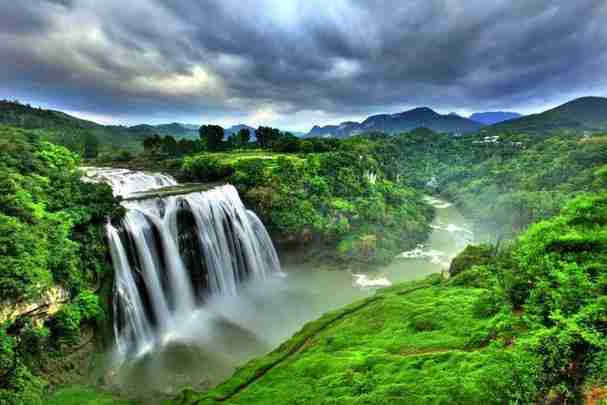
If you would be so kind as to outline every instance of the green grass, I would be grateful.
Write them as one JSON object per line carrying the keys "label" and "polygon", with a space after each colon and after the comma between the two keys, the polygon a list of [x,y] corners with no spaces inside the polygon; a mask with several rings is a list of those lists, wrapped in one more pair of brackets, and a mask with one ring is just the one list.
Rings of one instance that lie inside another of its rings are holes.
{"label": "green grass", "polygon": [[255,159],[261,159],[271,161],[275,161],[280,157],[282,157],[298,161],[303,160],[295,154],[278,153],[267,150],[259,149],[243,149],[241,150],[233,150],[222,152],[204,152],[199,155],[201,155],[216,158],[222,164],[233,166],[244,161]]}
{"label": "green grass", "polygon": [[487,290],[454,288],[425,281],[399,285],[367,299],[330,313],[304,326],[302,330],[270,354],[252,361],[237,371],[231,379],[206,394],[186,391],[174,402],[181,404],[357,404],[496,403],[509,398],[494,379],[513,380],[515,350],[505,350],[499,341],[489,342],[494,319],[475,317],[474,305]]}
{"label": "green grass", "polygon": [[74,386],[70,387],[64,388],[58,390],[51,395],[46,402],[46,405],[130,405],[135,403],[129,401],[116,398],[109,394],[100,392],[90,387],[78,386]]}

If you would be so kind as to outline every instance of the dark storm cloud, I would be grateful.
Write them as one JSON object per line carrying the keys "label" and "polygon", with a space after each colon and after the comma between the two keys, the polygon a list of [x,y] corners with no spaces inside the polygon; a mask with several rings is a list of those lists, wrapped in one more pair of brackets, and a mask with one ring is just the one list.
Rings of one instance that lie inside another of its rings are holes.
{"label": "dark storm cloud", "polygon": [[166,116],[267,120],[272,124],[306,126],[321,121],[424,104],[444,110],[522,109],[559,102],[586,93],[606,95],[607,85],[604,68],[607,58],[607,4],[604,0],[548,1],[471,0],[369,1],[358,0],[314,1],[265,0],[245,3],[233,0],[199,1],[172,0],[102,1],[26,1],[0,5],[0,96],[30,99],[72,110],[125,117]]}

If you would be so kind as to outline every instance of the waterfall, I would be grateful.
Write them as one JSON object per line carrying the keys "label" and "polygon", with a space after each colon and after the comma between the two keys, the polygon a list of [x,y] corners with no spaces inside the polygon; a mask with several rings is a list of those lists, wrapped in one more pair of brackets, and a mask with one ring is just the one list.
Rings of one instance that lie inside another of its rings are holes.
{"label": "waterfall", "polygon": [[138,171],[134,171],[126,169],[87,167],[82,167],[84,174],[83,180],[91,182],[104,182],[109,184],[112,188],[114,195],[125,197],[129,197],[141,192],[177,185],[177,181],[172,177],[168,175],[159,173],[149,173]]}
{"label": "waterfall", "polygon": [[[267,231],[257,216],[245,208],[234,186],[225,185],[205,192],[197,192],[183,195],[122,202],[127,211],[120,224],[107,224],[107,231],[112,261],[115,271],[114,294],[114,327],[118,353],[122,359],[142,354],[171,339],[179,338],[181,328],[191,322],[194,313],[204,307],[205,301],[212,296],[233,296],[238,294],[239,286],[249,279],[265,279],[268,275],[280,272],[279,260]],[[154,175],[127,171],[119,174],[115,171],[103,175],[112,186],[118,185],[118,192],[127,195],[133,192],[132,184],[137,184],[137,191],[146,191],[139,187],[143,178],[152,187],[166,181],[166,175],[153,180]]]}

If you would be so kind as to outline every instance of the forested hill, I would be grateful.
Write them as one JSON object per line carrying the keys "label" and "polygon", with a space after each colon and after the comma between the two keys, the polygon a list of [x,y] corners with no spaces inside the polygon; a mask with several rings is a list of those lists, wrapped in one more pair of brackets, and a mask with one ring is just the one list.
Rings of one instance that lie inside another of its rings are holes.
{"label": "forested hill", "polygon": [[154,130],[145,130],[133,129],[123,126],[107,126],[72,116],[59,111],[37,108],[17,102],[4,100],[0,102],[0,124],[26,129],[38,130],[47,140],[66,146],[71,150],[82,153],[87,143],[90,145],[94,143],[102,150],[121,149],[137,152],[142,150],[142,143],[144,139],[155,134]]}
{"label": "forested hill", "polygon": [[590,132],[607,130],[607,98],[599,97],[583,97],[571,101],[554,108],[538,114],[534,114],[496,124],[484,129],[489,132],[534,133],[546,133],[557,130],[578,131],[588,131]]}
{"label": "forested hill", "polygon": [[161,136],[171,136],[177,139],[199,139],[199,126],[191,124],[184,124],[173,122],[174,123],[156,125],[142,124],[130,127],[129,128],[130,131],[140,133],[149,136],[149,134],[157,134]]}

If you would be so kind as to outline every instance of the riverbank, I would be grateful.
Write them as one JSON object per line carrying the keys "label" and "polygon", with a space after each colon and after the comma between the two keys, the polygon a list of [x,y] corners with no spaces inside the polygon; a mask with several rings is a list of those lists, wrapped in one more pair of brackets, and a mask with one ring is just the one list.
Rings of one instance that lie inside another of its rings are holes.
{"label": "riverbank", "polygon": [[[493,371],[498,366],[505,371],[511,363],[510,355],[504,356],[499,363],[494,362],[495,349],[488,347],[493,319],[476,317],[474,309],[475,304],[486,291],[482,289],[463,289],[445,286],[438,275],[424,281],[402,284],[379,291],[371,297],[326,314],[317,320],[309,323],[295,335],[270,354],[250,362],[239,370],[230,380],[205,394],[186,391],[173,403],[186,404],[225,404],[307,403],[322,404],[331,402],[343,404],[357,403],[382,404],[449,402],[462,403],[493,403],[500,393],[491,394],[491,377],[498,378]],[[462,385],[460,378],[466,379],[467,389]],[[469,369],[475,369],[473,374],[465,373]],[[462,402],[466,397],[472,402]]]}
{"label": "riverbank", "polygon": [[186,390],[172,403],[187,404],[263,404],[271,402],[329,404],[414,404],[437,403],[472,404],[529,403],[597,403],[605,400],[604,335],[604,280],[596,276],[596,262],[607,260],[605,230],[596,224],[606,224],[607,194],[576,198],[555,218],[534,225],[506,249],[459,261],[458,274],[446,280],[436,275],[421,281],[396,285],[379,291],[373,296],[327,314],[307,324],[294,336],[268,355],[255,359],[237,371],[228,381],[205,393]]}

